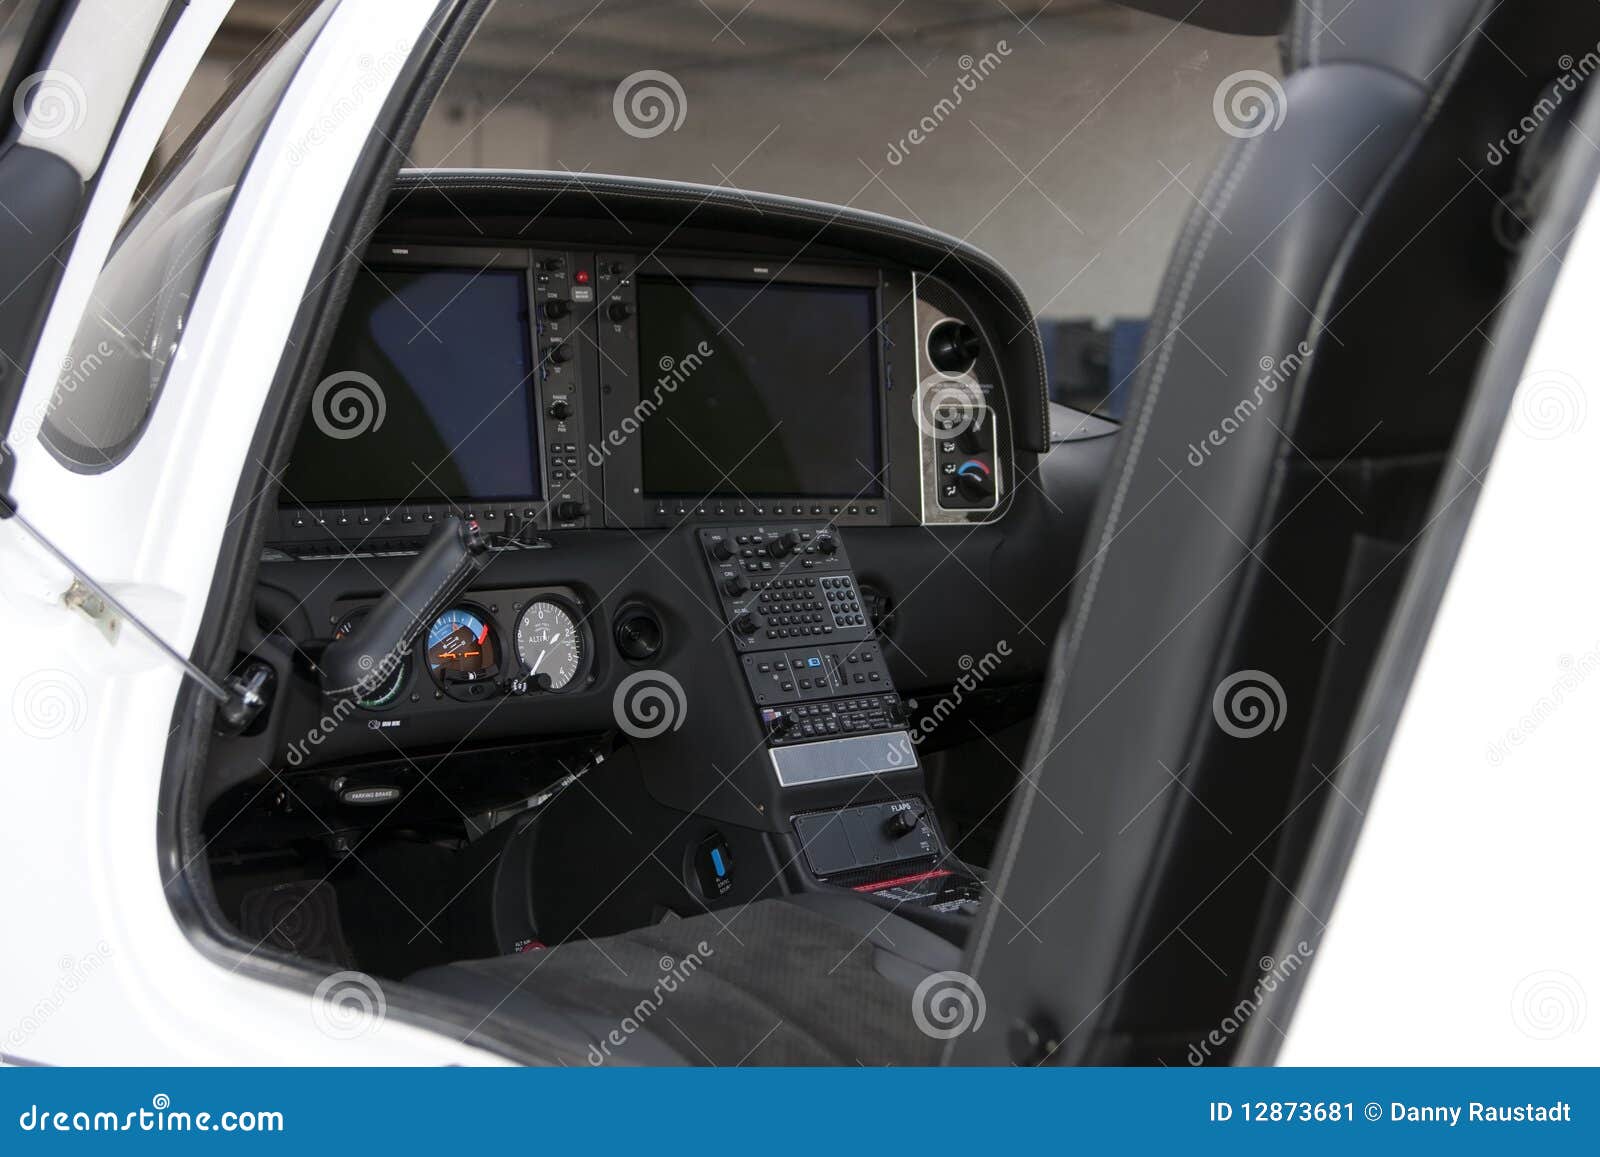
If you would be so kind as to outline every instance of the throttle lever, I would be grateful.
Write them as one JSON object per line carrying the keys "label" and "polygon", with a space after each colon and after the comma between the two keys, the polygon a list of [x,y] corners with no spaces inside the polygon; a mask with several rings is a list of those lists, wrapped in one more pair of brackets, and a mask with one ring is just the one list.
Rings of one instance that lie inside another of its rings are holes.
{"label": "throttle lever", "polygon": [[463,592],[482,568],[487,547],[476,522],[449,515],[430,533],[417,556],[374,607],[349,634],[328,644],[317,663],[323,692],[332,696],[369,693],[385,684],[405,658],[412,641],[440,613]]}

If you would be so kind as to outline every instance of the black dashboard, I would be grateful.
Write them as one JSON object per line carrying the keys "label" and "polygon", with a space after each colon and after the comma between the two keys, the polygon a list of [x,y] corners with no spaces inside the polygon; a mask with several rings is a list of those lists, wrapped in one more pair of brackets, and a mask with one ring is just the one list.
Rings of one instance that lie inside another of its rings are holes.
{"label": "black dashboard", "polygon": [[[653,798],[674,810],[777,833],[808,808],[833,808],[853,775],[884,777],[916,796],[926,754],[973,734],[925,720],[975,664],[1003,656],[965,704],[1000,699],[1013,719],[1031,712],[1087,514],[1113,439],[1081,438],[1051,451],[1037,332],[1011,280],[978,251],[903,223],[759,194],[663,196],[661,183],[542,175],[432,176],[402,182],[382,232],[366,247],[292,445],[257,578],[254,653],[282,652],[279,705],[270,728],[220,752],[213,797],[268,767],[359,783],[361,767],[421,763],[448,753],[598,737],[630,747]],[[334,702],[314,682],[320,651],[350,636],[403,579],[430,533],[454,519],[472,525],[488,547],[481,571],[445,604],[429,607],[412,644],[356,697]]]}

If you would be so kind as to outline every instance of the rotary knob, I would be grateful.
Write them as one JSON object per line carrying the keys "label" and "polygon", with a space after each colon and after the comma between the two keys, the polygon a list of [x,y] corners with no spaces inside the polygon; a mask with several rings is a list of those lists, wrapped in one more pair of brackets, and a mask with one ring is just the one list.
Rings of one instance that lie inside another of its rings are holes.
{"label": "rotary knob", "polygon": [[760,629],[762,622],[759,616],[751,612],[743,612],[736,617],[733,623],[734,630],[743,635],[751,635]]}
{"label": "rotary knob", "polygon": [[623,323],[634,314],[633,306],[625,301],[614,301],[608,307],[608,316],[613,323]]}

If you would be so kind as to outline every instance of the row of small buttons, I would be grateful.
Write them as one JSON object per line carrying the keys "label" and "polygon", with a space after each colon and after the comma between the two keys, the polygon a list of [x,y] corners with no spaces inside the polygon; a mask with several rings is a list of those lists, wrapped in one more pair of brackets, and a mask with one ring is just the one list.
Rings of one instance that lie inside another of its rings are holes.
{"label": "row of small buttons", "polygon": [[828,515],[877,516],[882,509],[878,504],[820,505],[739,505],[731,506],[721,503],[699,505],[657,502],[653,512],[658,516],[700,517],[763,516],[821,517]]}

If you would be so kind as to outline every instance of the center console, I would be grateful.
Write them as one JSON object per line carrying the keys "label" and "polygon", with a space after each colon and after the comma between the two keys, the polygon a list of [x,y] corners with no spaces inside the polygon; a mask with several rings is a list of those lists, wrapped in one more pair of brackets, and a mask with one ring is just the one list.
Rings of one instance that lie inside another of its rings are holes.
{"label": "center console", "polygon": [[800,855],[814,879],[876,894],[891,901],[958,911],[977,903],[978,885],[950,856],[923,796],[856,801],[884,794],[883,777],[894,775],[898,784],[920,768],[904,702],[894,685],[840,531],[830,524],[767,522],[701,528],[696,535],[718,600],[728,644],[736,651],[748,695],[747,705],[764,737],[766,759],[780,787],[792,791],[838,782],[846,791],[847,806],[809,809],[791,817]]}

